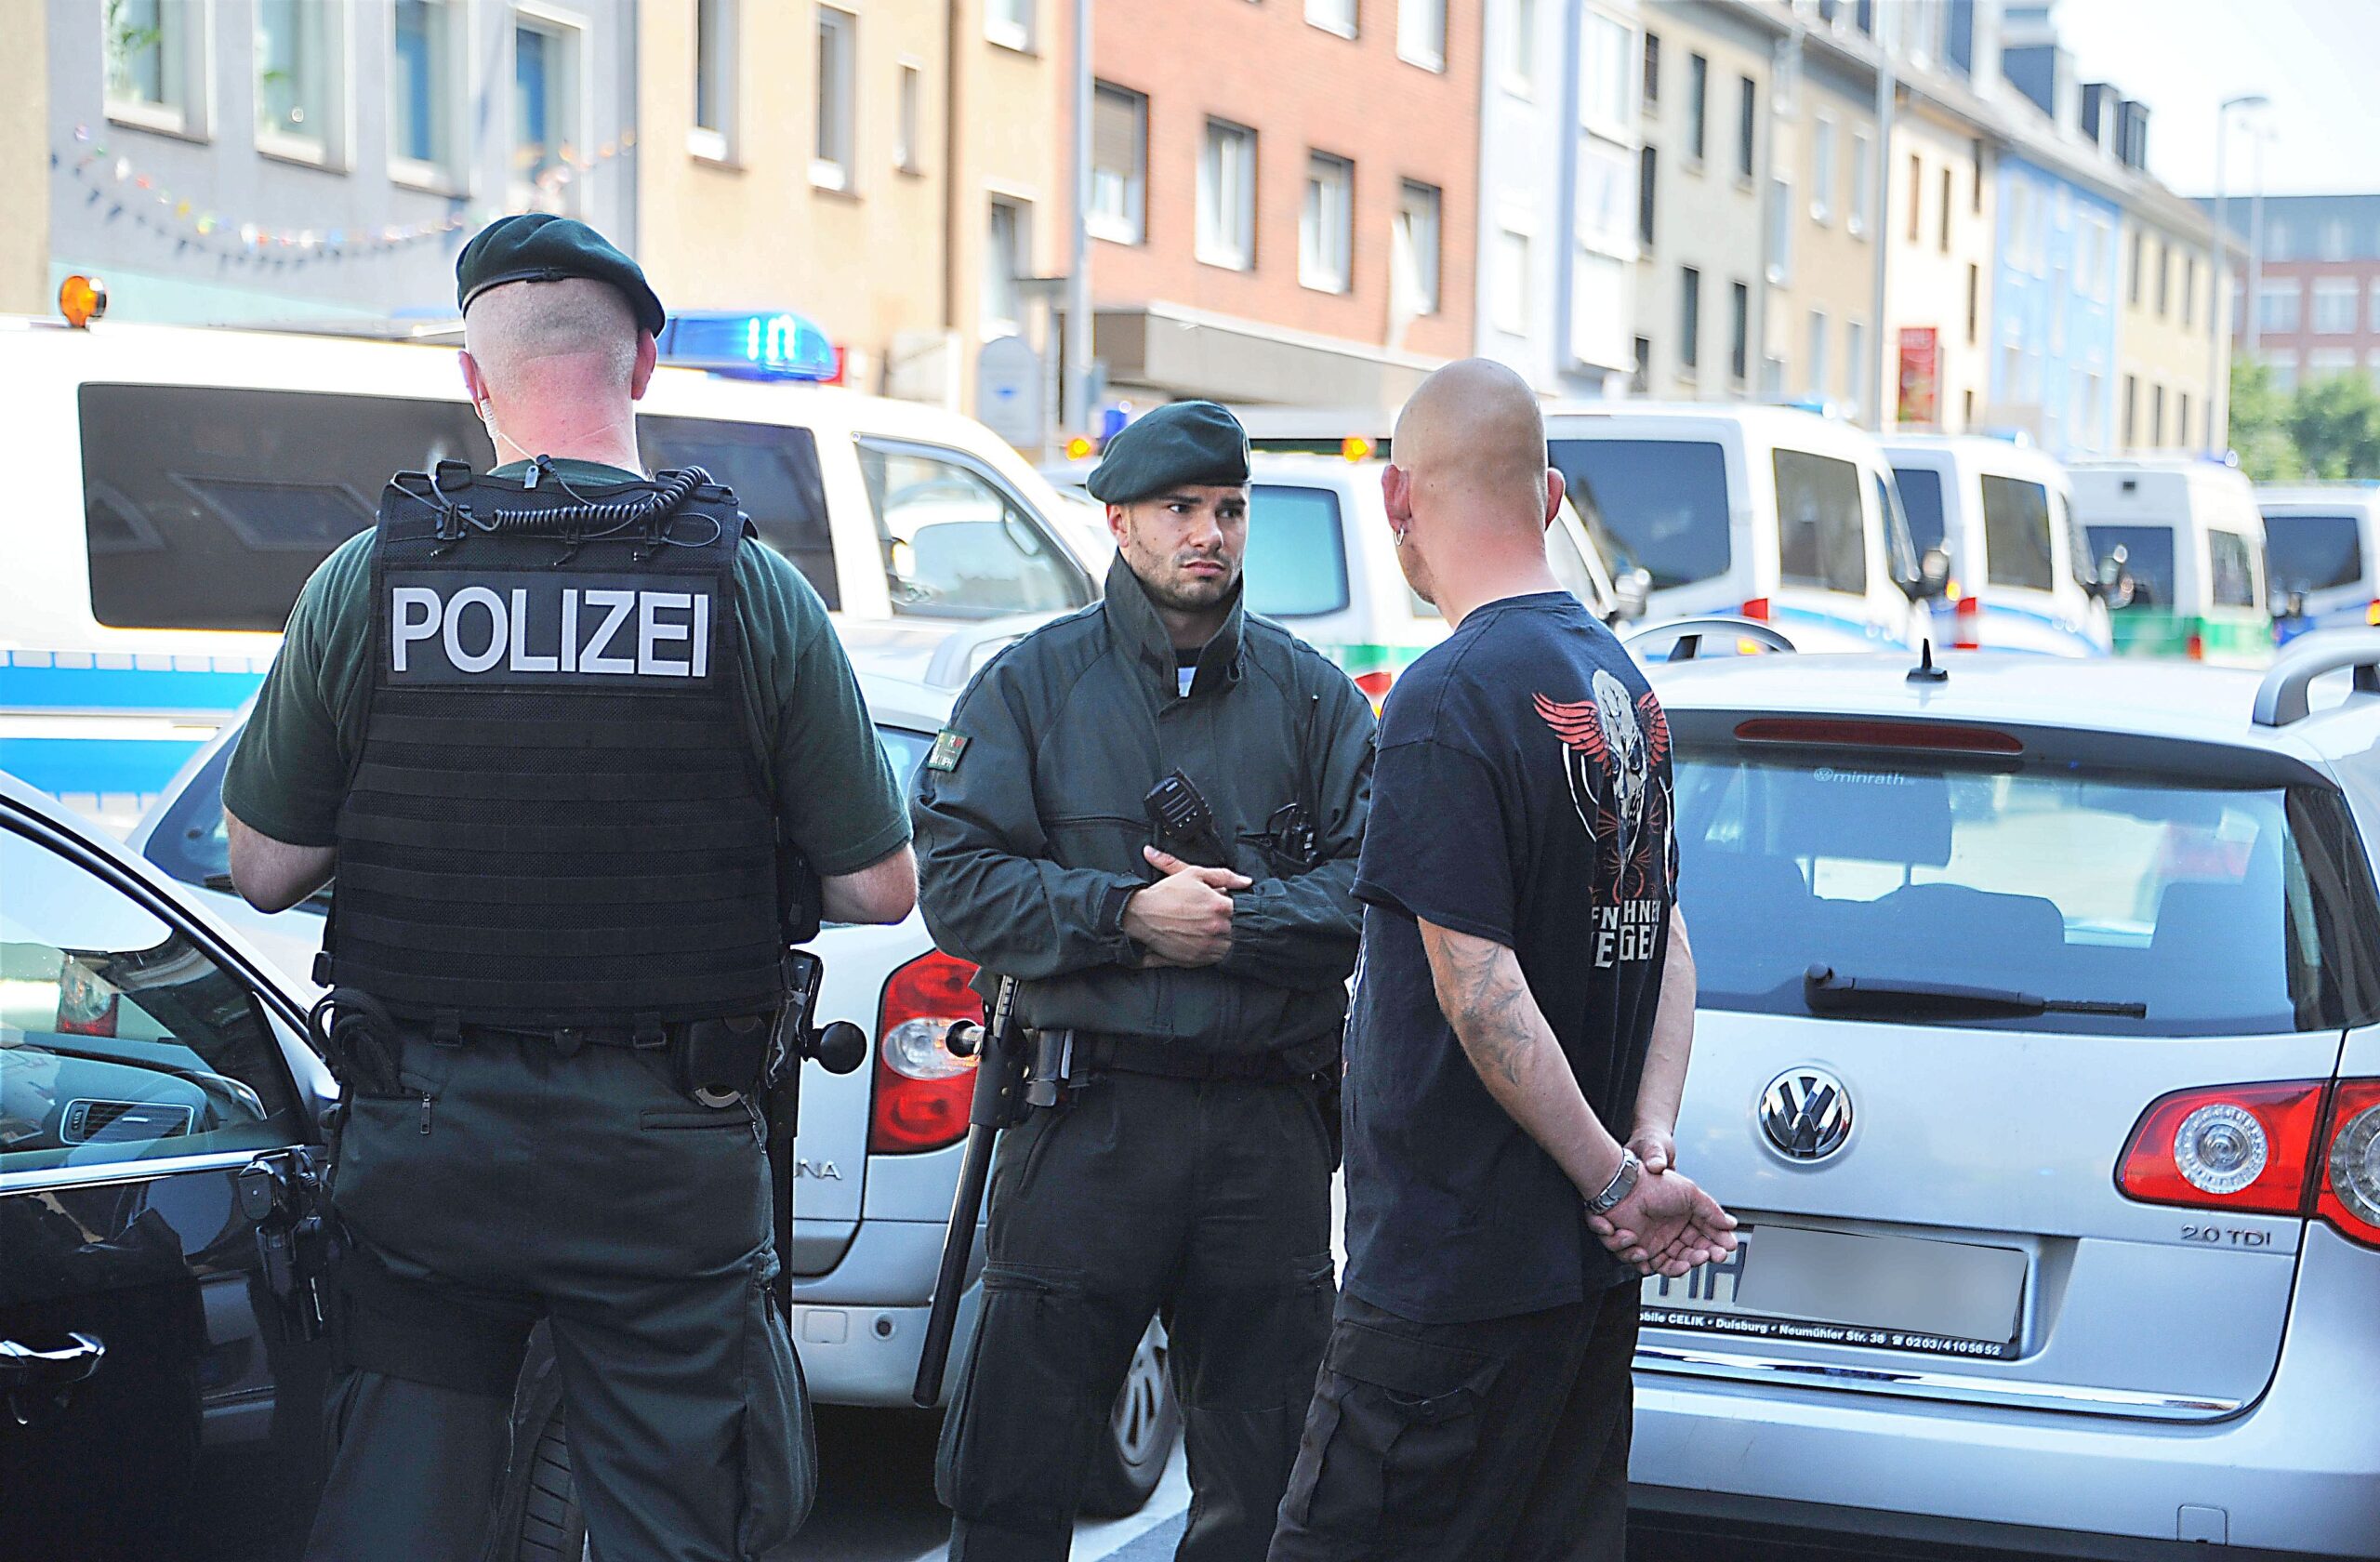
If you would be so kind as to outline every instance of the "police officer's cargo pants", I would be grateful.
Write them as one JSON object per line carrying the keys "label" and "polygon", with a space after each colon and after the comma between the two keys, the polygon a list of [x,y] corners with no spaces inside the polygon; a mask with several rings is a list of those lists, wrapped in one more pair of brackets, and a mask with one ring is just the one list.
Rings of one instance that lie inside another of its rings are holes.
{"label": "police officer's cargo pants", "polygon": [[1474,1323],[1438,1325],[1417,1323],[1349,1296],[1342,1297],[1270,1556],[1280,1562],[1623,1562],[1639,1288],[1633,1280],[1568,1305]]}
{"label": "police officer's cargo pants", "polygon": [[814,1480],[814,1447],[792,1348],[767,1291],[774,1272],[765,1157],[755,1113],[743,1103],[712,1110],[677,1090],[668,1052],[588,1044],[565,1056],[549,1039],[475,1036],[457,1046],[406,1031],[396,1093],[350,1094],[333,1183],[333,1203],[358,1251],[341,1265],[340,1372],[332,1392],[333,1468],[307,1555],[323,1562],[473,1562],[504,1477],[513,1383],[532,1323],[548,1317],[556,1352],[575,1482],[598,1562],[740,1562],[787,1538],[806,1514]]}
{"label": "police officer's cargo pants", "polygon": [[1095,1079],[1064,1109],[1036,1112],[1004,1133],[994,1166],[982,1317],[944,1431],[939,1491],[955,1514],[951,1562],[1048,1562],[1066,1556],[1087,1465],[1149,1318],[1161,1314],[1170,1336],[1171,1379],[1182,1406],[1193,1497],[1181,1562],[1262,1562],[1289,1474],[1329,1325],[1333,1286],[1329,1226],[1331,1152],[1311,1083],[1188,1080],[1121,1073]]}

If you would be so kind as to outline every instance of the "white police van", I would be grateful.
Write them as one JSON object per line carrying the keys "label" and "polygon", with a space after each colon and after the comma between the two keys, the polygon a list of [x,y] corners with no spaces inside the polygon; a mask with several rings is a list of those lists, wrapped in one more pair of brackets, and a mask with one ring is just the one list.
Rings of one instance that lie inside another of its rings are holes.
{"label": "white police van", "polygon": [[[449,348],[292,333],[0,319],[0,446],[17,473],[7,571],[0,575],[0,766],[122,828],[258,684],[300,585],[331,549],[370,523],[389,476],[454,458],[483,470],[493,458]],[[1051,491],[1009,447],[970,418],[800,379],[833,370],[816,328],[792,315],[674,318],[661,345],[664,366],[640,407],[639,437],[649,468],[700,466],[734,489],[766,541],[789,558],[844,618],[972,619],[1069,609],[1092,601],[1099,583],[1051,528]]]}
{"label": "white police van", "polygon": [[2364,482],[2291,485],[2257,485],[2254,497],[2265,524],[2268,570],[2279,638],[2284,642],[2312,629],[2380,624],[2380,483]]}
{"label": "white police van", "polygon": [[1933,607],[1935,639],[1945,647],[2080,656],[2110,655],[2111,633],[2089,540],[2074,521],[2065,468],[2042,451],[2005,440],[1969,435],[1899,435],[1883,440],[1919,555],[1939,547],[1948,562],[1946,591]]}
{"label": "white police van", "polygon": [[1805,650],[1913,650],[1931,633],[1926,598],[1939,584],[1925,579],[1883,453],[1873,437],[1847,424],[1792,408],[1613,402],[1554,410],[1546,418],[1551,464],[1562,471],[1587,532],[1615,573],[1642,568],[1649,574],[1649,608],[1659,617],[1724,613],[1776,624]]}

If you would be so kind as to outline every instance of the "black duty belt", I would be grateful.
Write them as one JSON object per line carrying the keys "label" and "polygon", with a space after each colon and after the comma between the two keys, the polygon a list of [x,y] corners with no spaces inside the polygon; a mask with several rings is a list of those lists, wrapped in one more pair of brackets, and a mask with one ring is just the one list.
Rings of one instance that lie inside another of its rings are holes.
{"label": "black duty belt", "polygon": [[1225,1080],[1286,1083],[1306,1079],[1334,1065],[1340,1053],[1338,1037],[1330,1036],[1264,1053],[1225,1054],[1189,1050],[1176,1042],[1126,1035],[1077,1032],[1078,1071],[1137,1074],[1198,1081]]}

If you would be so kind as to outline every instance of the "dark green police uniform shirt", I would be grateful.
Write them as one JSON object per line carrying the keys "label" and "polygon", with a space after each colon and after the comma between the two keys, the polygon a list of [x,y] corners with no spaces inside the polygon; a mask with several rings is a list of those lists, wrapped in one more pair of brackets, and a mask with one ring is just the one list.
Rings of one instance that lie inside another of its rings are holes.
{"label": "dark green police uniform shirt", "polygon": [[[815,589],[780,553],[747,538],[735,563],[747,691],[776,806],[796,842],[822,875],[848,874],[879,860],[910,839],[906,798],[875,734],[860,689]],[[366,530],[335,550],[307,581],[226,774],[223,794],[226,809],[268,837],[299,846],[332,846],[349,770],[362,745],[368,655],[370,560],[374,534]],[[558,460],[556,471],[574,485],[593,489],[639,480],[637,475],[601,464]],[[526,463],[497,469],[504,476],[520,476]]]}

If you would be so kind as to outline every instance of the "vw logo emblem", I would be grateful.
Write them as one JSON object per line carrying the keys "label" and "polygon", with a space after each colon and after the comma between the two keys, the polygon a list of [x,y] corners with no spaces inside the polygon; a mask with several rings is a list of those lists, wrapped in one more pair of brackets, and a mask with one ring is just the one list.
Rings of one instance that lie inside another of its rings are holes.
{"label": "vw logo emblem", "polygon": [[1813,1066],[1790,1069],[1775,1078],[1765,1089],[1759,1105],[1760,1126],[1770,1144],[1784,1156],[1796,1161],[1816,1162],[1838,1153],[1847,1141],[1853,1125],[1853,1105],[1846,1088],[1832,1074]]}

